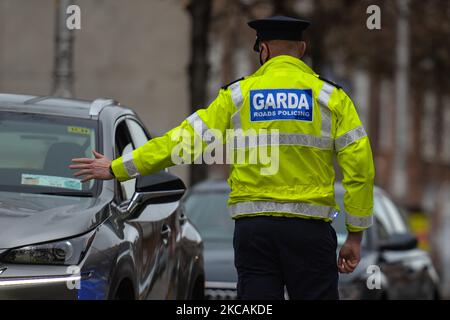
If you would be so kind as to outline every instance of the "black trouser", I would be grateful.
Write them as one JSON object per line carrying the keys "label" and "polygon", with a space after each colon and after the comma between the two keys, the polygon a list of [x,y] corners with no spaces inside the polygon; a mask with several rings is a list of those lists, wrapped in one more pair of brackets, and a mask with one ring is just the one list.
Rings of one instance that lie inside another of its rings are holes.
{"label": "black trouser", "polygon": [[338,290],[338,274],[336,258],[336,251],[337,243],[336,234],[330,223],[320,220],[278,217],[259,216],[237,219],[235,223],[234,240],[235,264],[238,274],[238,299],[284,299],[284,286],[286,286],[290,299],[339,299]]}

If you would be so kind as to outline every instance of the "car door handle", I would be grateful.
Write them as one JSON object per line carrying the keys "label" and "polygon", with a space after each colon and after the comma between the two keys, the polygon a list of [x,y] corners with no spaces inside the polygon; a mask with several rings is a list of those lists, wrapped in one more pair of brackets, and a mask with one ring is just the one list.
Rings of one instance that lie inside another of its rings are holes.
{"label": "car door handle", "polygon": [[165,239],[169,238],[171,233],[171,229],[169,225],[167,224],[163,224],[161,230],[161,234],[164,239]]}

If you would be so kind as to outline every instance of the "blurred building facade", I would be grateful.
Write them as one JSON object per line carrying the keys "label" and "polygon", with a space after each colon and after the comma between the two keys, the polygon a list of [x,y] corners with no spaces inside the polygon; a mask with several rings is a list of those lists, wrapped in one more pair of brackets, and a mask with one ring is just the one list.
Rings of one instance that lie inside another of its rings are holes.
{"label": "blurred building facade", "polygon": [[[94,99],[98,97],[111,97],[136,110],[149,129],[154,134],[161,134],[180,123],[189,113],[188,75],[186,70],[189,59],[189,17],[183,5],[177,0],[134,0],[130,2],[121,0],[78,0],[70,2],[78,5],[81,10],[81,30],[74,30],[74,47],[73,64],[74,83],[73,97],[85,99]],[[23,93],[41,95],[48,95],[52,93],[53,79],[55,36],[55,13],[57,1],[51,0],[0,0],[0,92]],[[174,168],[175,172],[188,181],[188,168]]]}

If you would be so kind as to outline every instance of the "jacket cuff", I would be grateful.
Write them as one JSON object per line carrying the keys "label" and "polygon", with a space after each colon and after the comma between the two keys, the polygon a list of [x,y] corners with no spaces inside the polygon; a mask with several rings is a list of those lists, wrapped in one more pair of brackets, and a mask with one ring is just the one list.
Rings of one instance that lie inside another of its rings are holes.
{"label": "jacket cuff", "polygon": [[353,226],[349,224],[346,224],[346,228],[348,232],[359,232],[364,231],[370,228],[370,226],[368,227],[361,227]]}
{"label": "jacket cuff", "polygon": [[373,214],[371,213],[367,215],[359,216],[354,215],[350,214],[347,211],[346,216],[346,226],[348,231],[351,232],[356,232],[363,231],[369,228],[373,223]]}
{"label": "jacket cuff", "polygon": [[129,179],[130,179],[126,170],[123,163],[122,157],[121,157],[112,161],[111,167],[114,174],[117,180],[121,182],[125,181]]}

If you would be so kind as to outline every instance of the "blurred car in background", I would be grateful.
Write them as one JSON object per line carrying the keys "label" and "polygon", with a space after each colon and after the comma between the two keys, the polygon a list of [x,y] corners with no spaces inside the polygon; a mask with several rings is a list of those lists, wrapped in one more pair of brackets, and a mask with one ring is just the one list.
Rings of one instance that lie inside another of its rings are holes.
{"label": "blurred car in background", "polygon": [[203,249],[200,235],[179,208],[180,200],[185,191],[185,186],[179,178],[165,171],[120,183],[114,180],[104,181],[92,181],[82,184],[68,167],[72,158],[92,157],[92,150],[96,150],[110,158],[116,158],[144,144],[151,138],[143,124],[134,112],[109,99],[99,99],[91,101],[7,94],[0,95],[0,299],[177,299],[202,298],[204,292]]}
{"label": "blurred car in background", "polygon": [[[364,235],[362,246],[362,259],[356,270],[351,274],[340,274],[339,287],[341,299],[439,299],[438,276],[427,252],[417,249],[417,240],[409,231],[401,212],[384,191],[376,187],[374,191],[374,225]],[[194,186],[183,202],[183,209],[196,226],[201,234],[204,241],[204,252],[206,279],[205,297],[209,299],[235,299],[237,278],[233,258],[233,237],[234,223],[228,214],[227,203],[229,187],[225,181],[207,181]],[[342,211],[332,224],[337,232],[339,250],[346,238],[345,216]],[[343,202],[344,188],[338,183],[335,187],[336,195],[336,201],[343,211]]]}

